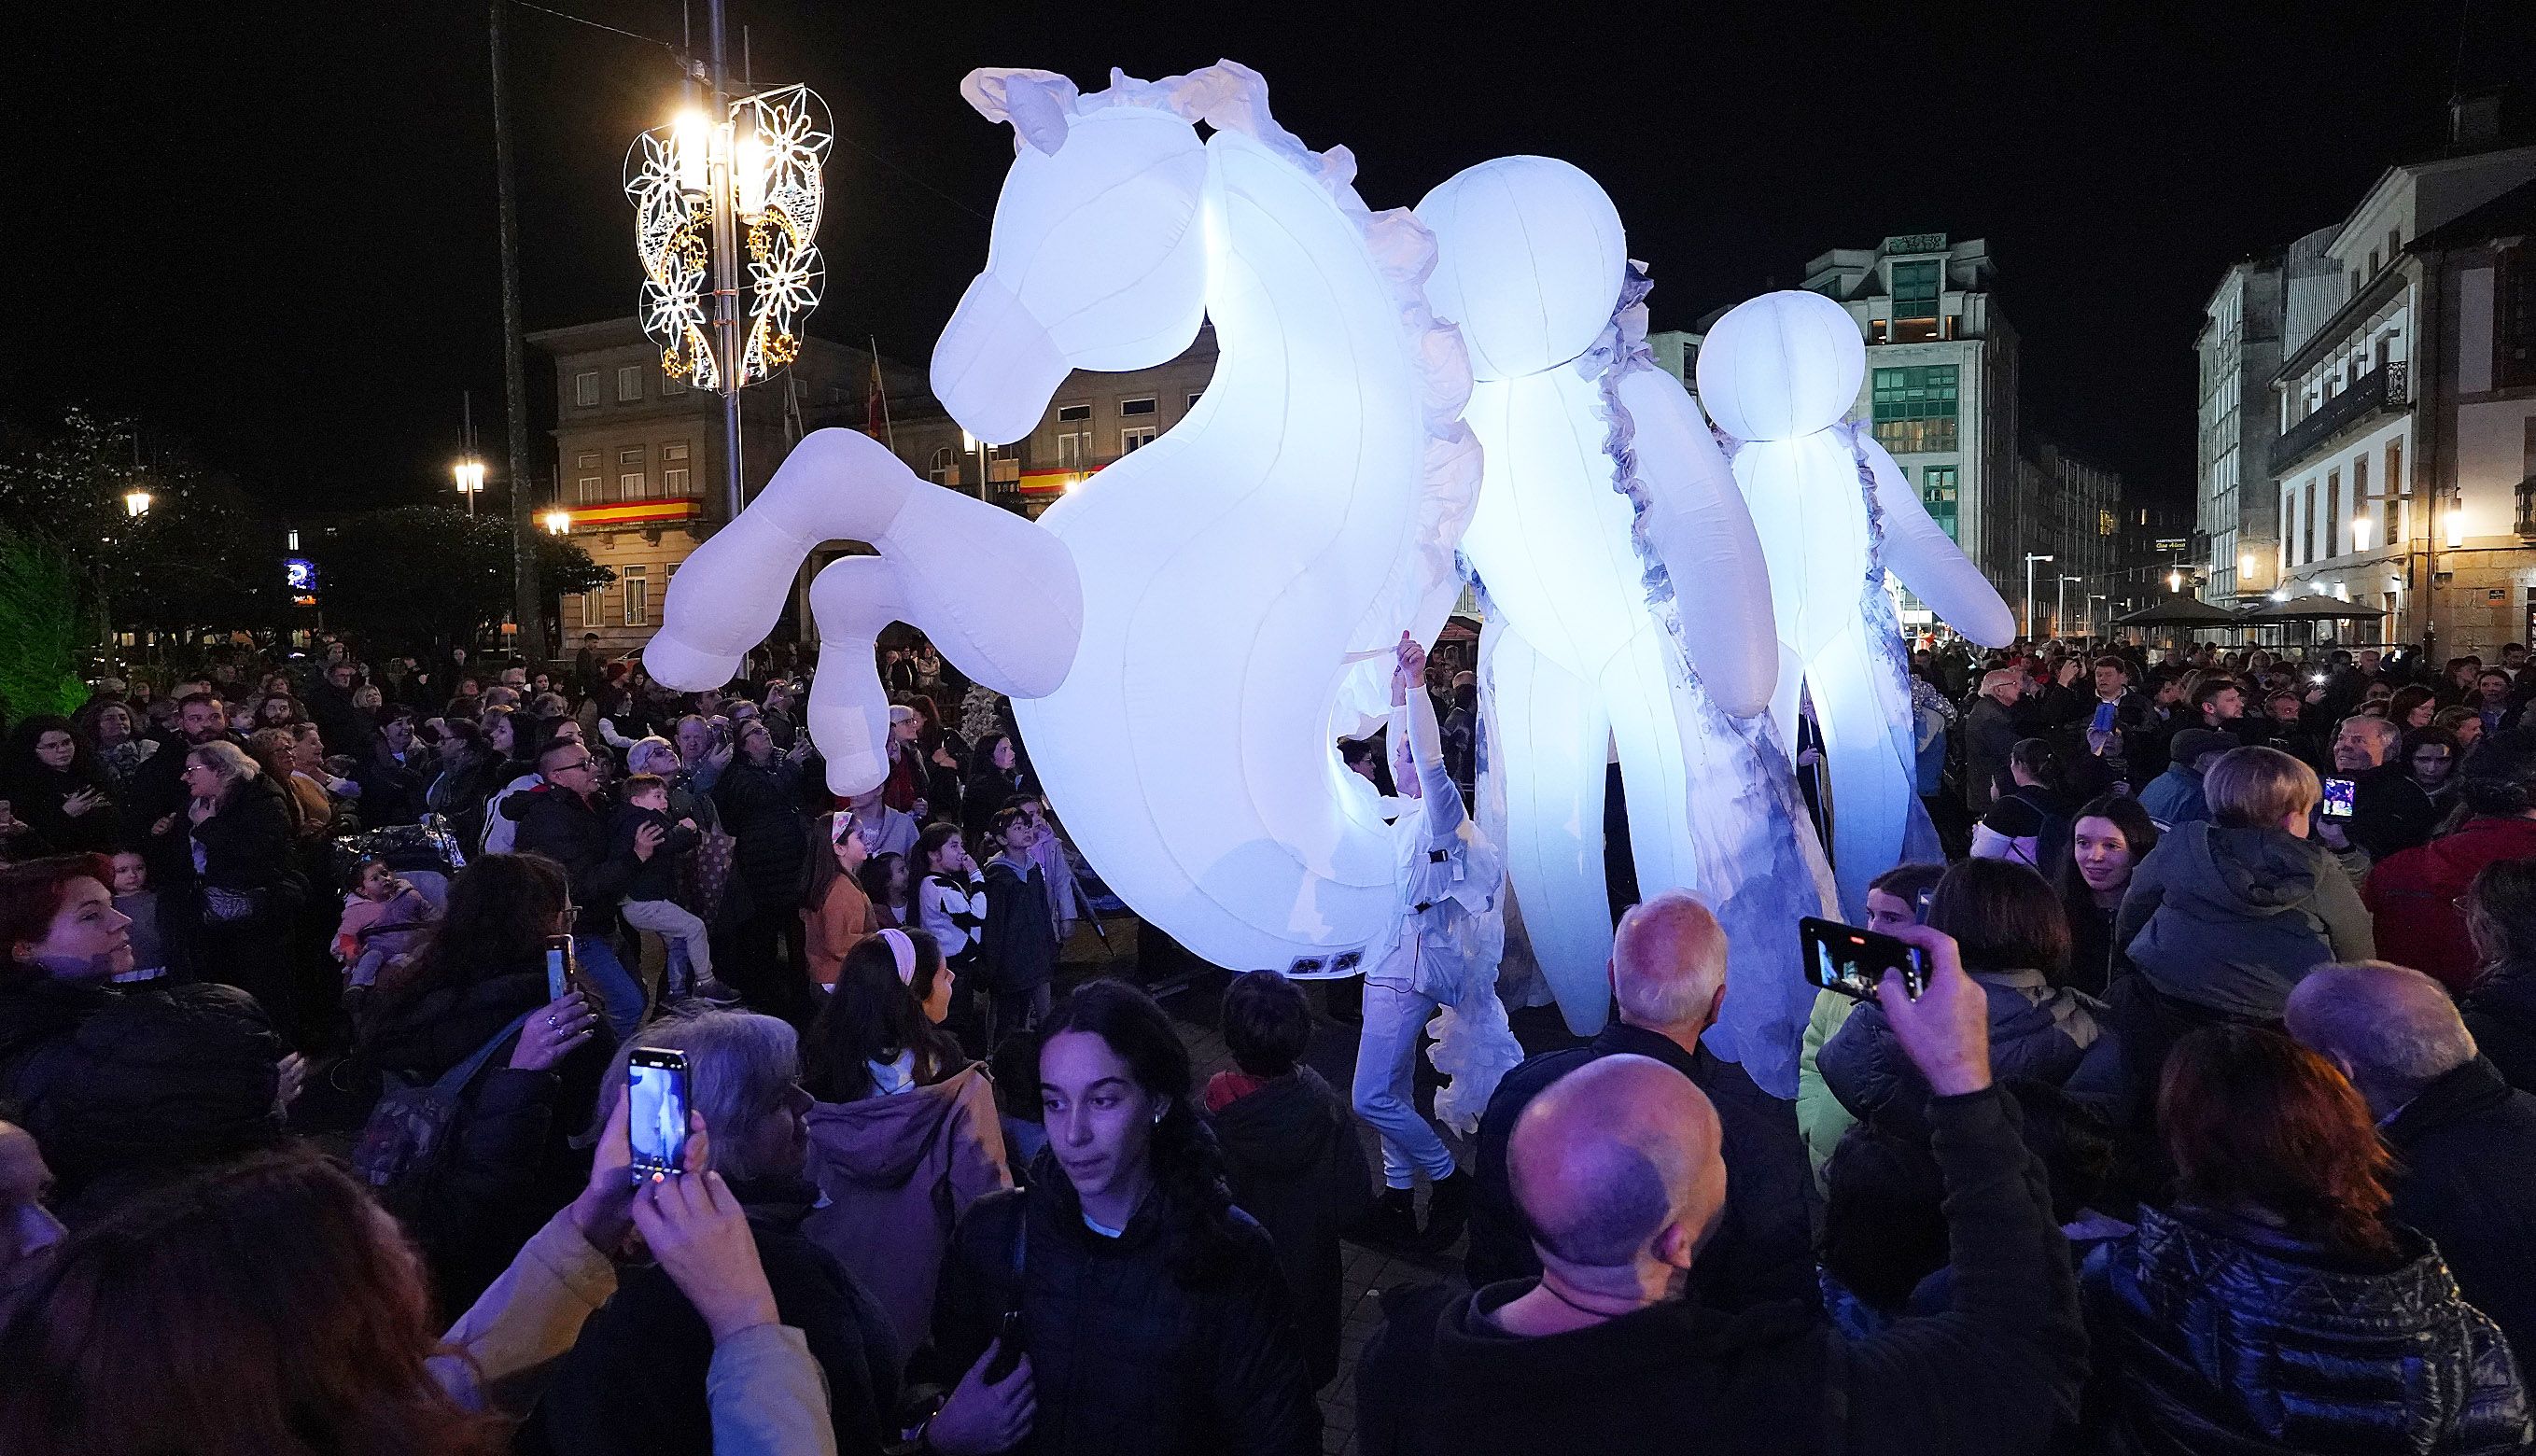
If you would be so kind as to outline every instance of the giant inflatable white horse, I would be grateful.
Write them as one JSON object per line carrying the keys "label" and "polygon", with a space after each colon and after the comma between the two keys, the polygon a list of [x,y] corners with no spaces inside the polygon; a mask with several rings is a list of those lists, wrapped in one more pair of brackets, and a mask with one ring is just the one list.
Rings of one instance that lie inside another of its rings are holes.
{"label": "giant inflatable white horse", "polygon": [[1786,741],[1793,741],[1801,688],[1812,697],[1831,791],[1832,854],[1842,905],[1862,917],[1868,881],[1905,857],[1936,859],[1936,839],[1914,791],[1913,712],[1899,626],[1884,582],[1887,569],[1954,629],[1983,646],[2005,646],[2015,623],[2001,597],[1929,515],[1896,465],[1862,423],[1842,423],[1864,381],[1865,349],[1858,325],[1840,304],[1812,292],[1786,290],[1747,300],[1720,318],[1705,338],[1695,366],[1701,404],[1718,426],[1738,442],[1731,462],[1766,552],[1781,665],[1771,712]]}
{"label": "giant inflatable white horse", "polygon": [[[1515,156],[1468,168],[1429,193],[1417,208],[1442,251],[1427,292],[1436,312],[1459,324],[1478,379],[1465,414],[1487,461],[1480,502],[1461,545],[1486,597],[1483,667],[1489,772],[1500,780],[1504,821],[1487,827],[1502,844],[1529,941],[1572,1030],[1591,1035],[1606,1016],[1612,931],[1603,855],[1607,744],[1617,748],[1640,890],[1690,887],[1718,912],[1733,947],[1727,1005],[1709,1043],[1778,1096],[1794,1096],[1796,1050],[1812,993],[1798,973],[1797,917],[1826,914],[1831,879],[1765,716],[1780,667],[1763,548],[1724,456],[1679,381],[1651,365],[1643,343],[1645,280],[1629,264],[1617,210],[1590,176],[1561,160]],[[1685,601],[1696,617],[1687,633],[1680,620]]]}
{"label": "giant inflatable white horse", "polygon": [[1017,156],[996,208],[989,257],[936,347],[933,390],[953,416],[982,439],[1004,443],[1031,430],[1069,371],[1146,368],[1178,355],[1211,317],[1221,353],[1203,401],[1159,440],[1096,474],[1034,524],[919,482],[872,441],[831,430],[805,439],[740,520],[702,546],[674,581],[647,663],[671,687],[718,686],[773,625],[791,573],[821,538],[861,538],[881,553],[836,562],[812,589],[824,646],[811,722],[839,792],[878,783],[881,700],[869,658],[869,632],[894,616],[925,630],[958,666],[1014,697],[1037,770],[1085,855],[1139,914],[1217,965],[1342,975],[1396,911],[1392,839],[1371,790],[1337,761],[1333,737],[1360,721],[1341,693],[1407,631],[1431,641],[1448,603],[1453,550],[1478,489],[1478,453],[1459,421],[1470,373],[1456,331],[1433,321],[1422,292],[1433,243],[1407,211],[1371,214],[1353,191],[1347,152],[1312,153],[1271,119],[1261,78],[1231,62],[1149,84],[1120,76],[1091,96],[1046,71],[973,72],[962,92],[985,116],[1014,125]]}

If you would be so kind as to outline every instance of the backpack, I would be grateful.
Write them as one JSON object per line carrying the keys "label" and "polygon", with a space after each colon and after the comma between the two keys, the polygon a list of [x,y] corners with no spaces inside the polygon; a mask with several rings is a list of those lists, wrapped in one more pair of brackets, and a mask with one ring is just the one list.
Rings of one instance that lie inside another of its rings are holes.
{"label": "backpack", "polygon": [[447,1157],[446,1138],[460,1107],[463,1094],[494,1052],[536,1013],[533,1009],[511,1020],[476,1050],[430,1084],[413,1085],[393,1072],[382,1072],[383,1089],[349,1155],[354,1172],[386,1202],[419,1184]]}

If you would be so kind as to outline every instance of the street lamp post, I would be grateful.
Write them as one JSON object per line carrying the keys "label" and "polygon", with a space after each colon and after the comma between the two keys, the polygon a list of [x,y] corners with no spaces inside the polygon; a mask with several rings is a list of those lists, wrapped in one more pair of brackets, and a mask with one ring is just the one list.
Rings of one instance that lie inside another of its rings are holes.
{"label": "street lamp post", "polygon": [[640,133],[626,157],[625,190],[637,213],[636,246],[644,271],[641,327],[662,349],[663,373],[716,393],[724,403],[725,519],[734,519],[743,506],[740,390],[770,377],[799,353],[803,321],[818,304],[824,285],[824,267],[814,242],[824,202],[822,170],[833,142],[824,100],[803,85],[788,86],[733,98],[728,93],[723,0],[710,0],[710,64],[682,56],[689,93],[705,88],[710,109],[685,108],[671,124]]}
{"label": "street lamp post", "polygon": [[471,458],[458,463],[452,468],[457,489],[465,499],[471,520],[476,514],[476,498],[484,486],[486,468],[481,462]]}
{"label": "street lamp post", "polygon": [[2025,594],[2024,636],[2030,641],[2033,636],[2034,579],[2034,567],[2037,562],[2055,562],[2054,554],[2025,553],[2024,557],[2025,567]]}

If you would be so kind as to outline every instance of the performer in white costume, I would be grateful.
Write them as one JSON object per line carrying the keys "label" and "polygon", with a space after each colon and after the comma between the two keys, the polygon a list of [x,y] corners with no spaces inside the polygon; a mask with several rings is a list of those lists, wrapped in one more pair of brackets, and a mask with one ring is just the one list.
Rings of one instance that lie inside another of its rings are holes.
{"label": "performer in white costume", "polygon": [[1436,1095],[1438,1118],[1472,1132],[1498,1078],[1523,1057],[1493,989],[1502,926],[1496,910],[1502,863],[1472,821],[1442,760],[1440,733],[1424,683],[1426,653],[1405,633],[1398,646],[1391,687],[1393,762],[1402,801],[1393,829],[1399,864],[1398,905],[1388,931],[1367,949],[1361,1040],[1353,1086],[1355,1110],[1381,1136],[1385,1188],[1375,1212],[1375,1236],[1398,1244],[1418,1240],[1413,1178],[1422,1172],[1431,1184],[1426,1241],[1439,1247],[1456,1237],[1467,1215],[1469,1176],[1414,1106],[1414,1056],[1421,1028],[1438,1019],[1436,1061],[1455,1081]]}

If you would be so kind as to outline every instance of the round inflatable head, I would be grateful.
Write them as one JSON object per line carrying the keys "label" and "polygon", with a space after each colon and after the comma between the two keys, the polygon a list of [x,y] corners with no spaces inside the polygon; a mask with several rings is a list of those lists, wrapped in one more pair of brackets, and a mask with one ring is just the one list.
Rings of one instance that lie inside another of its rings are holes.
{"label": "round inflatable head", "polygon": [[1479,380],[1503,380],[1541,372],[1582,354],[1609,323],[1625,277],[1626,244],[1618,214],[1601,187],[1580,168],[1553,158],[1522,156],[1493,159],[1461,171],[1423,198],[1415,214],[1437,238],[1439,256],[1426,288],[1435,315],[1458,324]]}
{"label": "round inflatable head", "polygon": [[1731,309],[1706,333],[1696,360],[1699,402],[1718,426],[1742,441],[1791,440],[1831,427],[1854,406],[1865,373],[1864,346],[1859,327],[1843,306],[1815,292],[1786,289],[1761,295]]}

